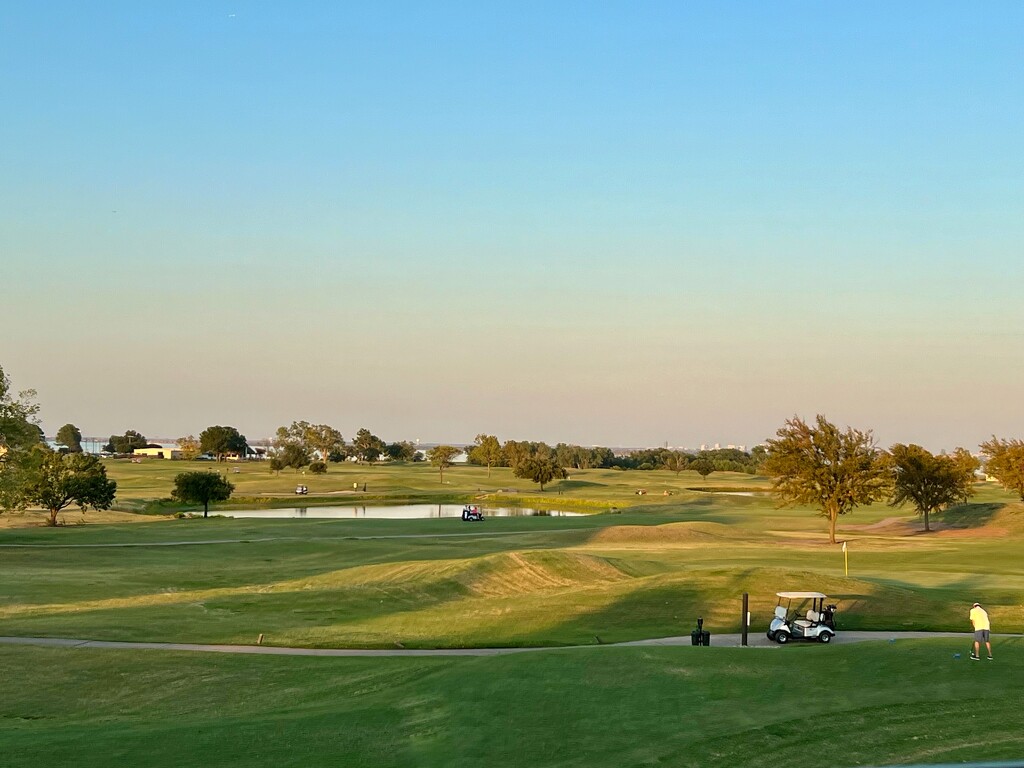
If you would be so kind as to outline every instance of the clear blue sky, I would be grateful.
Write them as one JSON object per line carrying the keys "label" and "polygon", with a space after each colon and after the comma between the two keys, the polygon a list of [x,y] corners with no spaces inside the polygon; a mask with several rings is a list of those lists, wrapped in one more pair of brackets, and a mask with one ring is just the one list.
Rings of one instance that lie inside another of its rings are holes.
{"label": "clear blue sky", "polygon": [[170,437],[228,422],[254,438],[295,419],[330,422],[349,435],[364,425],[387,439],[468,440],[482,430],[510,438],[624,445],[758,442],[795,413],[874,429],[881,440],[972,447],[989,435],[1024,436],[1024,258],[1024,3],[514,3],[218,3],[7,3],[0,21],[0,250],[3,304],[0,361],[19,387],[37,387],[47,430],[72,420],[88,435],[135,429]]}

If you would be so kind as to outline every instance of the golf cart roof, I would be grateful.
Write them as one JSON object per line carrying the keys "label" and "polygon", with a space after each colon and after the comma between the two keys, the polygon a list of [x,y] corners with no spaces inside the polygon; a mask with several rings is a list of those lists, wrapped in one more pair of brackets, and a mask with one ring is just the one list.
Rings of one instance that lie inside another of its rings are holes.
{"label": "golf cart roof", "polygon": [[778,592],[777,596],[781,598],[790,599],[812,599],[817,598],[824,599],[828,597],[824,594],[819,592]]}

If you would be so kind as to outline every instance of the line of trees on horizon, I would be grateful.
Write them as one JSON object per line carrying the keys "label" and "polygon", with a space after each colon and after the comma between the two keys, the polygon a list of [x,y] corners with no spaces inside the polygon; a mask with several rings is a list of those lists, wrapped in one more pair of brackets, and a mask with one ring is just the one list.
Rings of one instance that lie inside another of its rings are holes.
{"label": "line of trees on horizon", "polygon": [[[515,475],[543,485],[567,475],[567,470],[597,469],[694,471],[705,478],[715,471],[758,473],[771,477],[772,492],[782,504],[809,504],[829,520],[830,540],[834,542],[836,521],[859,506],[887,500],[892,506],[913,505],[929,530],[929,516],[969,499],[982,462],[965,448],[935,455],[918,445],[897,443],[885,451],[876,445],[871,431],[837,427],[820,414],[810,424],[799,417],[789,418],[772,439],[748,452],[730,448],[689,454],[667,449],[643,449],[617,457],[609,448],[510,440],[501,443],[496,436],[481,433],[470,446],[438,446],[422,454],[408,440],[388,444],[363,427],[349,444],[333,426],[298,421],[279,429],[272,444],[271,470],[308,468],[315,473],[326,472],[328,463],[350,459],[372,463],[383,457],[397,461],[429,460],[442,477],[464,448],[471,464],[488,467],[510,467]],[[52,451],[44,441],[33,389],[15,393],[4,370],[0,366],[0,511],[39,505],[49,511],[49,524],[56,525],[58,512],[75,503],[81,508],[108,509],[116,489],[98,458],[81,452],[81,432],[71,423],[58,431],[63,447]],[[979,446],[986,472],[1024,501],[1024,440],[993,437]],[[235,452],[244,454],[249,444],[235,427],[216,425],[177,441],[187,459],[206,452],[221,458]],[[130,429],[122,436],[112,436],[108,446],[122,453],[148,443],[142,434]]]}

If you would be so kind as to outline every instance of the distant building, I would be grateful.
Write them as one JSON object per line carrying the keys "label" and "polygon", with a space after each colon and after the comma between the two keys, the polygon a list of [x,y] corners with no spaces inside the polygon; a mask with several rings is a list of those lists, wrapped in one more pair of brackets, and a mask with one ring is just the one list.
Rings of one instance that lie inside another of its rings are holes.
{"label": "distant building", "polygon": [[132,456],[176,460],[182,459],[183,455],[182,451],[178,448],[158,447],[133,448]]}

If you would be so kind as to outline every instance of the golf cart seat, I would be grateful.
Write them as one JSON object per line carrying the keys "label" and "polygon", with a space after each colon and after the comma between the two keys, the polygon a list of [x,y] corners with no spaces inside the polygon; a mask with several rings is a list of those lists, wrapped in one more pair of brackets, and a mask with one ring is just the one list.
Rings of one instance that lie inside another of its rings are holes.
{"label": "golf cart seat", "polygon": [[794,620],[795,625],[805,628],[809,628],[820,621],[820,614],[812,609],[807,611],[806,618]]}
{"label": "golf cart seat", "polygon": [[774,612],[775,618],[785,621],[787,614],[786,608],[780,605],[776,607]]}

